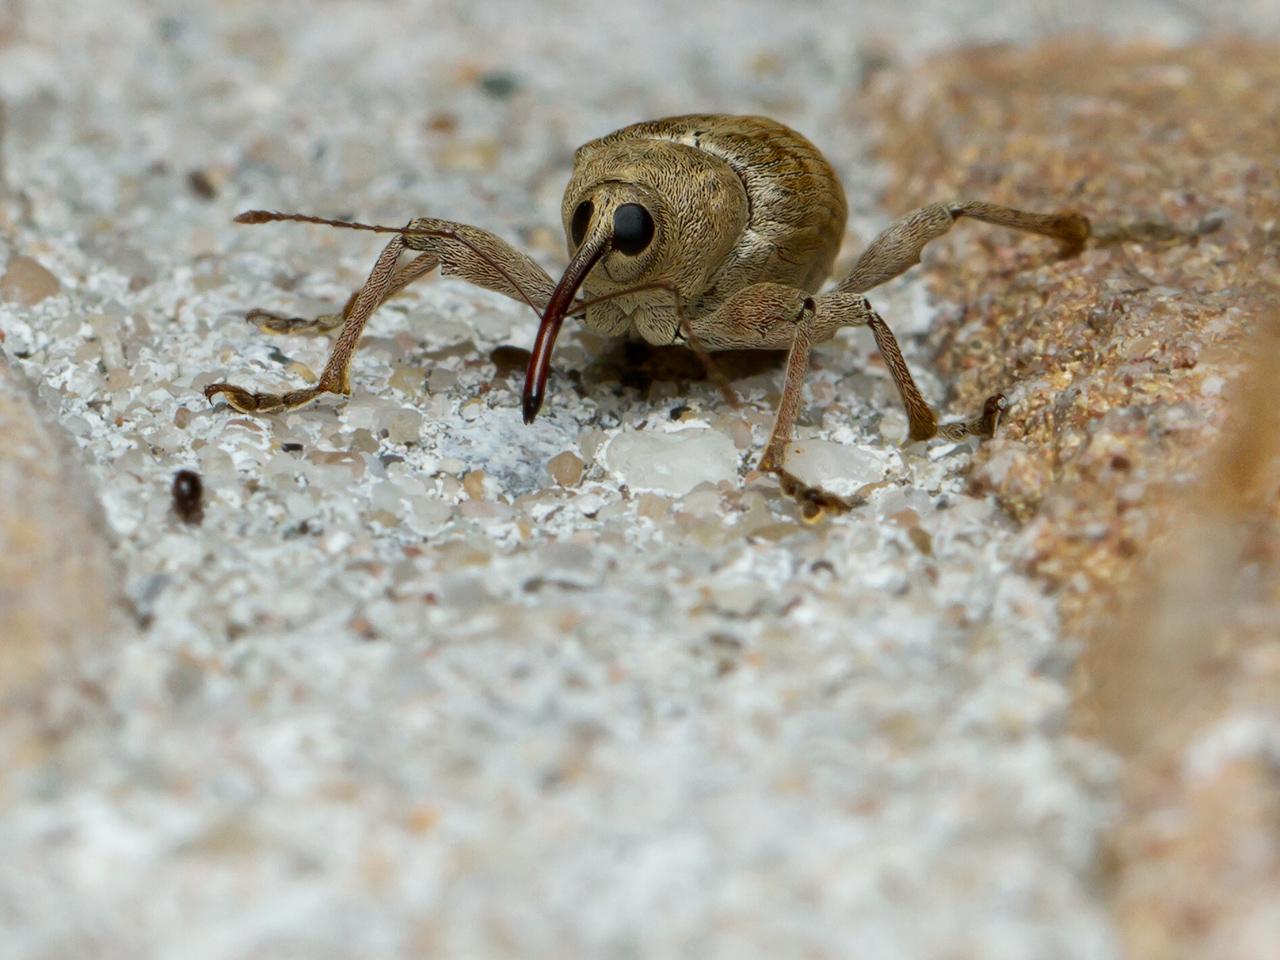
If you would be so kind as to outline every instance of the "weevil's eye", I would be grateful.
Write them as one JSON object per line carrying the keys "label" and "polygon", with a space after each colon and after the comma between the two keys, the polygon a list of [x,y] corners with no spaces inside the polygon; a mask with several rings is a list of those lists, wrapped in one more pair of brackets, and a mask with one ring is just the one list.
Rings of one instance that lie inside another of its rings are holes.
{"label": "weevil's eye", "polygon": [[654,223],[647,209],[640,204],[628,203],[620,206],[615,210],[613,228],[613,247],[624,255],[633,256],[643,251],[652,241],[654,234]]}
{"label": "weevil's eye", "polygon": [[575,246],[581,245],[594,210],[591,200],[584,200],[575,210],[571,223],[571,238]]}

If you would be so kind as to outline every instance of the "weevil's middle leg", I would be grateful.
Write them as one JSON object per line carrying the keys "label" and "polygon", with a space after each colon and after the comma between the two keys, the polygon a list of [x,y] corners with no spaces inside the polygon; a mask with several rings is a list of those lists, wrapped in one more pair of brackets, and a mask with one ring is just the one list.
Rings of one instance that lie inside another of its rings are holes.
{"label": "weevil's middle leg", "polygon": [[955,441],[969,436],[988,437],[993,435],[1006,405],[1002,394],[989,397],[980,416],[941,425],[913,379],[891,330],[862,295],[837,291],[814,297],[799,289],[765,282],[741,290],[708,316],[695,319],[690,326],[704,341],[720,348],[789,349],[783,389],[771,434],[759,464],[761,470],[778,474],[784,491],[799,500],[806,520],[853,506],[849,501],[804,484],[785,469],[786,449],[792,438],[813,344],[829,339],[842,327],[869,325],[907,411],[910,441],[926,440],[938,436]]}

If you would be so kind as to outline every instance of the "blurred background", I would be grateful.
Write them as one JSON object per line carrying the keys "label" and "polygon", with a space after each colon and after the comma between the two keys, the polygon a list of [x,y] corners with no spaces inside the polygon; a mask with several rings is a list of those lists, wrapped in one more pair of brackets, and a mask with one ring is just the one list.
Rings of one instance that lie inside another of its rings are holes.
{"label": "blurred background", "polygon": [[[544,2],[0,0],[0,583],[0,901],[0,951],[6,958],[815,957],[1073,960],[1266,957],[1280,940],[1275,849],[1277,526],[1273,373],[1255,336],[1275,308],[1280,2],[1101,2]],[[549,412],[527,430],[497,348],[528,345],[533,321],[520,306],[448,281],[425,281],[371,323],[348,402],[257,420],[205,405],[199,388],[222,376],[265,388],[319,369],[324,341],[267,337],[242,321],[249,306],[309,315],[340,305],[373,261],[369,238],[297,226],[233,227],[235,212],[261,207],[395,224],[425,214],[488,227],[557,272],[565,260],[559,205],[576,145],[636,120],[702,111],[765,113],[807,134],[841,174],[852,207],[844,258],[912,206],[956,195],[1173,222],[1185,243],[1101,249],[1058,263],[1038,241],[968,226],[873,300],[897,331],[927,393],[953,412],[1006,384],[1017,414],[990,445],[901,450],[903,419],[868,337],[854,330],[818,350],[801,434],[826,451],[832,476],[863,484],[867,508],[813,528],[753,468],[778,392],[773,373],[742,379],[746,411],[726,410],[712,385],[591,372],[602,343],[567,330]],[[684,453],[688,484],[654,481],[643,439],[696,433],[716,454]],[[199,469],[207,495],[202,527],[175,518],[169,484],[177,468]]]}

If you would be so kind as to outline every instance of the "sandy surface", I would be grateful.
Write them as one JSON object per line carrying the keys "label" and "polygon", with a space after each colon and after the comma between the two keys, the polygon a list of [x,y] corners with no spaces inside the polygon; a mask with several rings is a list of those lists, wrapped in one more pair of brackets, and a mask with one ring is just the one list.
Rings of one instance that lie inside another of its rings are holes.
{"label": "sandy surface", "polygon": [[[1099,838],[1115,809],[1114,764],[1103,749],[1068,734],[1072,649],[1059,642],[1057,609],[1039,584],[1010,570],[1015,527],[988,499],[966,494],[969,447],[898,448],[906,424],[867,337],[847,334],[819,351],[802,428],[822,480],[880,484],[865,507],[827,524],[806,527],[772,484],[748,477],[769,425],[778,372],[739,378],[747,408],[733,412],[706,382],[620,383],[591,336],[566,331],[545,413],[531,429],[520,424],[518,384],[489,358],[498,345],[529,346],[535,321],[518,305],[450,281],[427,281],[377,315],[354,367],[351,399],[255,420],[204,403],[199,388],[218,378],[271,388],[320,369],[324,340],[267,337],[241,319],[255,305],[305,315],[338,306],[372,263],[376,242],[310,227],[232,227],[234,212],[261,206],[394,222],[422,213],[475,222],[514,240],[553,270],[564,261],[556,214],[573,146],[630,120],[698,109],[769,113],[809,134],[841,171],[853,205],[852,244],[887,222],[858,122],[858,86],[876,66],[965,40],[1026,39],[1105,16],[1108,31],[1187,39],[1204,25],[1178,5],[1039,4],[1011,18],[948,4],[870,5],[851,23],[841,4],[709,4],[678,20],[679,3],[601,9],[579,4],[146,4],[121,1],[107,18],[79,3],[29,3],[0,14],[4,256],[34,259],[56,282],[27,267],[0,304],[4,346],[81,449],[106,511],[134,620],[110,658],[44,692],[51,720],[40,738],[0,744],[14,759],[0,799],[0,931],[13,958],[78,957],[858,957],[1107,958],[1115,949],[1097,884]],[[909,281],[873,298],[904,335],[927,330],[933,315],[921,286]],[[182,467],[200,471],[206,494],[203,524],[186,526],[171,514],[170,479]],[[568,451],[586,465],[574,486],[553,483],[547,463]],[[909,348],[925,389],[938,400],[945,390]],[[1269,7],[1244,3],[1230,15],[1248,22]]]}

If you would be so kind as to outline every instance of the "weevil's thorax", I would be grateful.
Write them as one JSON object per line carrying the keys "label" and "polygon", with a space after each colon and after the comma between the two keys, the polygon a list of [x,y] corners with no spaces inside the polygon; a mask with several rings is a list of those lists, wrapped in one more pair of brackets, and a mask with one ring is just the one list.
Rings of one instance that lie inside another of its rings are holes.
{"label": "weevil's thorax", "polygon": [[[843,191],[830,165],[812,143],[795,131],[768,118],[715,115],[691,115],[635,124],[582,146],[575,154],[574,168],[561,209],[571,255],[576,249],[573,218],[587,200],[593,205],[588,230],[606,229],[619,205],[636,202],[652,212],[654,241],[636,257],[612,250],[586,278],[583,294],[590,299],[647,283],[672,283],[680,292],[689,318],[711,312],[734,292],[758,282],[781,283],[814,293],[829,275],[842,238],[847,211]],[[659,337],[643,328],[649,311],[665,313],[661,326],[670,331],[670,294],[648,290],[633,297],[621,297],[587,313],[587,324],[609,334],[638,333],[656,343]]]}

